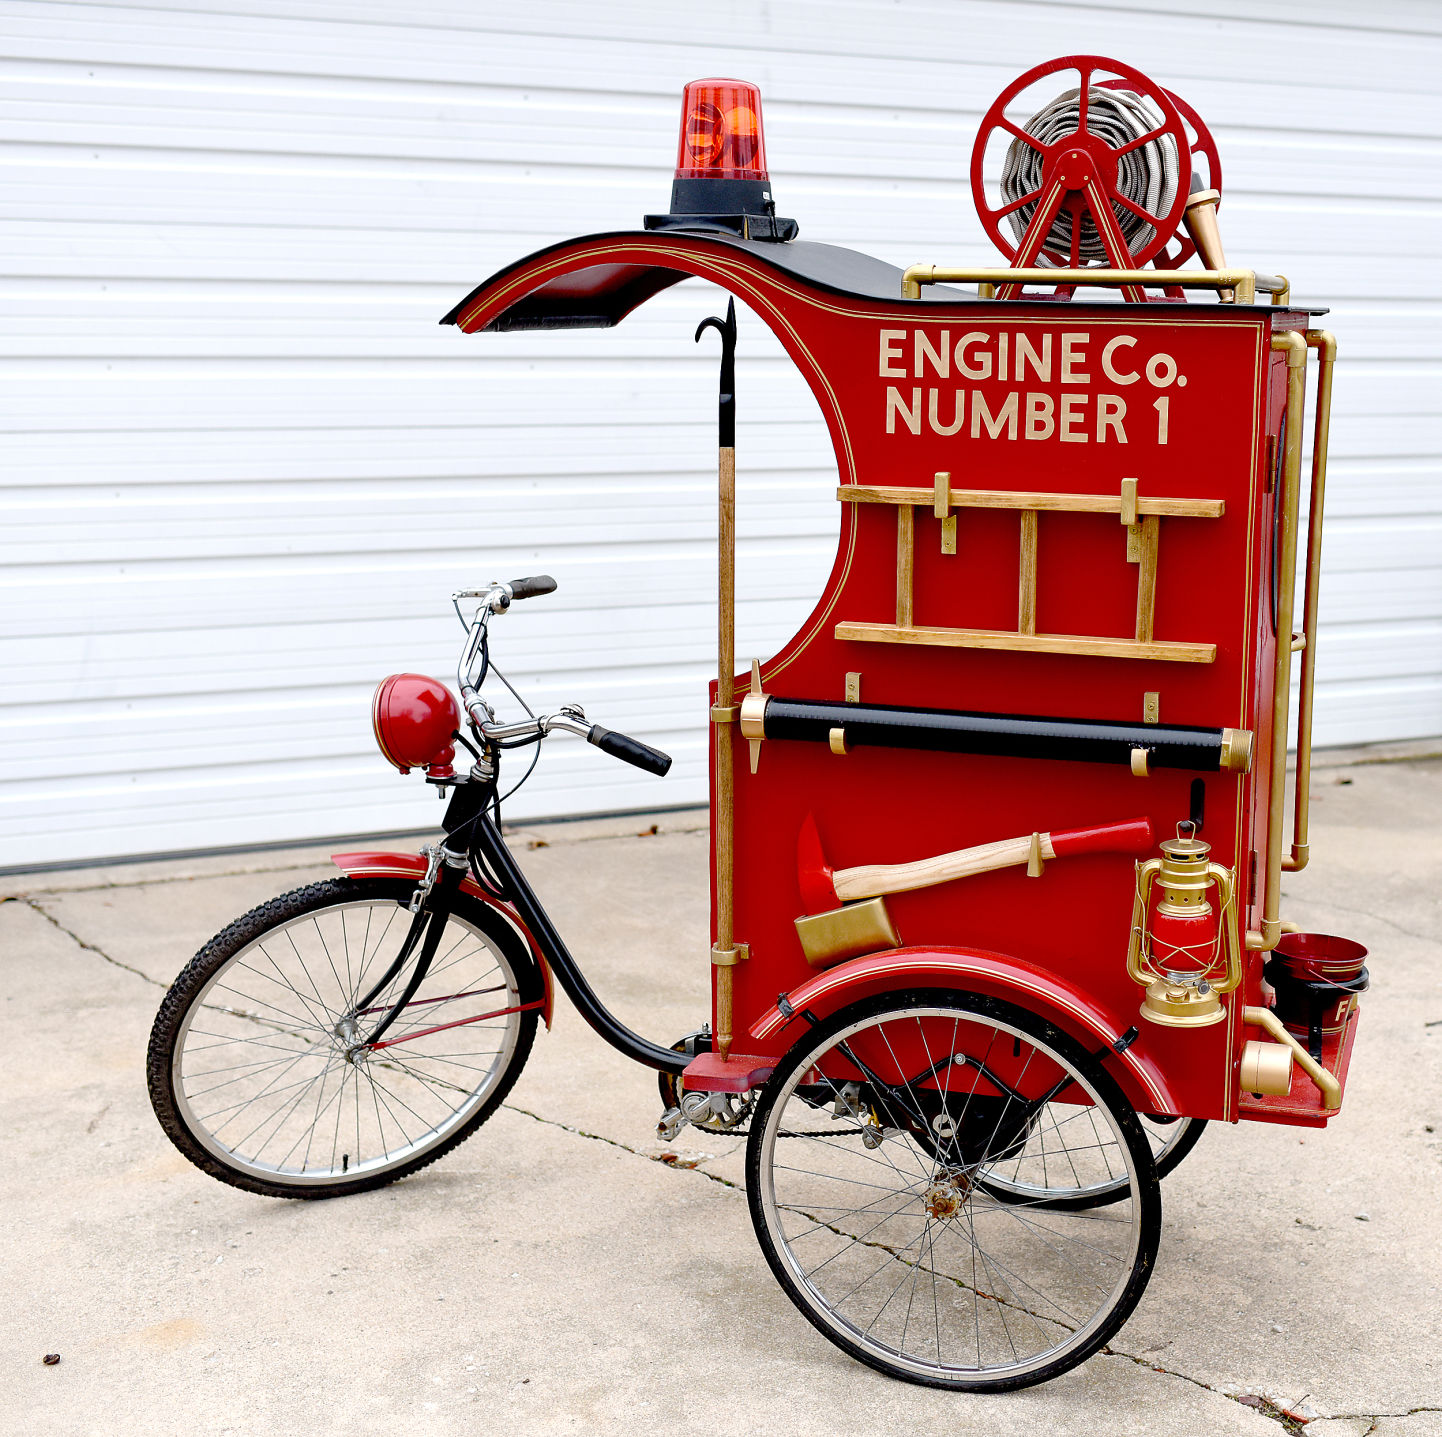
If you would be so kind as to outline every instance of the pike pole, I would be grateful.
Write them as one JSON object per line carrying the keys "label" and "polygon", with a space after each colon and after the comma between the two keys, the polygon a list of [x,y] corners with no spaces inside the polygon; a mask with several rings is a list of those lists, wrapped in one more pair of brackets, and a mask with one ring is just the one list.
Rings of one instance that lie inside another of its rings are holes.
{"label": "pike pole", "polygon": [[716,931],[710,959],[715,968],[715,1022],[714,1049],[724,1061],[732,1045],[734,969],[740,955],[734,940],[734,733],[738,712],[734,687],[735,665],[734,609],[735,605],[735,356],[737,331],[733,298],[724,321],[713,316],[701,321],[694,336],[698,343],[705,329],[715,327],[722,340],[718,412],[718,674],[716,701],[710,715],[715,736],[715,808],[712,816],[716,918]]}

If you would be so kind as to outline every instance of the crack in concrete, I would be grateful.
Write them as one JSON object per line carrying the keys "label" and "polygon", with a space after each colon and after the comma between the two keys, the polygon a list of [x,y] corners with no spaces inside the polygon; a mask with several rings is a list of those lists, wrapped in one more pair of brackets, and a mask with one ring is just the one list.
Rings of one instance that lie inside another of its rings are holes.
{"label": "crack in concrete", "polygon": [[[1108,1344],[1099,1349],[1099,1354],[1121,1358],[1160,1375],[1170,1376],[1232,1401],[1276,1423],[1290,1434],[1305,1433],[1307,1422],[1295,1417],[1269,1399],[1253,1393],[1230,1393],[1188,1374],[1158,1364],[1148,1357],[1123,1351]],[[543,1116],[514,1104],[507,1103],[502,1105],[507,1110],[527,1117],[541,1125],[552,1126],[581,1137],[604,1144],[676,1171],[692,1173],[739,1193],[746,1192],[743,1186],[702,1168],[668,1163],[662,1155],[648,1154],[621,1141]],[[1428,1407],[1419,1407],[1401,1414],[1335,1414],[1336,1420],[1369,1420],[1375,1425],[1379,1420],[1442,1410]]]}
{"label": "crack in concrete", "polygon": [[1305,1431],[1305,1422],[1292,1416],[1288,1412],[1260,1394],[1227,1392],[1191,1375],[1159,1365],[1147,1357],[1122,1351],[1108,1344],[1099,1349],[1101,1353],[1123,1358],[1159,1374],[1173,1377],[1232,1401],[1277,1423],[1290,1433],[1301,1433]]}
{"label": "crack in concrete", "polygon": [[714,1183],[737,1192],[745,1192],[741,1185],[699,1167],[682,1166],[678,1163],[667,1161],[666,1155],[652,1155],[635,1148],[621,1141],[553,1119],[548,1119],[532,1111],[510,1103],[502,1103],[504,1109],[527,1117],[540,1124],[559,1128],[575,1135],[613,1147],[674,1171],[692,1172]]}
{"label": "crack in concrete", "polygon": [[168,876],[155,876],[82,885],[64,885],[45,888],[35,888],[7,895],[0,902],[11,901],[32,902],[35,895],[65,896],[69,894],[86,893],[237,877],[246,877],[264,874],[296,872],[326,866],[316,861],[259,868],[245,868],[207,873],[181,873]]}
{"label": "crack in concrete", "polygon": [[85,940],[50,913],[36,900],[24,896],[20,901],[77,944],[82,949],[94,953],[108,963],[140,978],[147,983],[165,990],[169,985],[146,974],[142,970],[113,957],[96,945]]}
{"label": "crack in concrete", "polygon": [[[1099,1349],[1100,1354],[1122,1358],[1157,1374],[1169,1376],[1231,1400],[1279,1424],[1288,1433],[1304,1433],[1307,1424],[1258,1394],[1230,1394],[1196,1377],[1158,1364],[1146,1356],[1123,1351],[1108,1344]],[[739,1194],[746,1192],[742,1185],[701,1167],[667,1161],[667,1154],[649,1154],[624,1142],[554,1119],[550,1119],[516,1104],[504,1103],[501,1107],[544,1126],[551,1126],[588,1140],[598,1142],[675,1171],[692,1173]],[[40,902],[27,895],[11,895],[2,901],[21,901],[82,948],[149,984],[164,989],[169,985],[114,957],[78,935],[41,906]],[[1401,1412],[1324,1414],[1327,1420],[1369,1421],[1372,1425],[1363,1437],[1370,1437],[1381,1420],[1399,1420],[1410,1416],[1442,1412],[1442,1407],[1420,1406]],[[1406,933],[1400,926],[1379,916],[1333,904],[1328,906],[1380,920]],[[141,883],[96,885],[103,887],[141,886]],[[1243,1400],[1250,1395],[1254,1402]]]}
{"label": "crack in concrete", "polygon": [[1348,1413],[1328,1414],[1325,1420],[1352,1421],[1368,1421],[1372,1423],[1374,1430],[1377,1423],[1383,1420],[1398,1420],[1417,1415],[1442,1413],[1442,1407],[1419,1406],[1400,1412],[1388,1412],[1372,1414],[1362,1413]]}

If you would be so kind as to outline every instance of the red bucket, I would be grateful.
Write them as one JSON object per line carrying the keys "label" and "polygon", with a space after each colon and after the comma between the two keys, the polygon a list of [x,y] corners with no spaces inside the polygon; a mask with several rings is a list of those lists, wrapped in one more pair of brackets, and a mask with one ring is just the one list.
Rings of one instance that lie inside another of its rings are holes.
{"label": "red bucket", "polygon": [[1276,1013],[1288,1030],[1301,1035],[1334,1034],[1340,1032],[1357,1003],[1356,995],[1368,986],[1368,976],[1364,964],[1368,949],[1354,941],[1330,935],[1310,933],[1284,933],[1267,965],[1267,976],[1277,992]]}

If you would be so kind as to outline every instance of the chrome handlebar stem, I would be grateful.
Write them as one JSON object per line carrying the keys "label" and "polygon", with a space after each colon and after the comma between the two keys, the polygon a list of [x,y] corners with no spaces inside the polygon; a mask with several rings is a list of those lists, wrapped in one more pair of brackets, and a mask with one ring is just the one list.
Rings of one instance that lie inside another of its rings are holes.
{"label": "chrome handlebar stem", "polygon": [[457,682],[466,714],[478,733],[487,743],[544,738],[557,730],[589,739],[595,726],[586,721],[581,708],[568,706],[556,714],[545,714],[508,724],[498,723],[494,711],[475,687],[473,671],[485,645],[489,621],[493,616],[506,613],[513,600],[513,586],[507,583],[495,582],[485,588],[454,591],[452,599],[458,614],[462,600],[477,599],[481,601],[468,628],[468,636],[457,667]]}

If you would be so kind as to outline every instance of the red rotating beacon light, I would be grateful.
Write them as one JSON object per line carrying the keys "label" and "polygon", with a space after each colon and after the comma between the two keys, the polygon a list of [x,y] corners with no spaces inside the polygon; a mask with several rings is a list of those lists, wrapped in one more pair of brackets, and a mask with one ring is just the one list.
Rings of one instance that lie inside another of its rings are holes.
{"label": "red rotating beacon light", "polygon": [[688,82],[683,93],[683,117],[675,173],[676,179],[768,179],[759,88],[753,84],[732,79],[710,78]]}
{"label": "red rotating beacon light", "polygon": [[795,238],[799,230],[794,220],[777,218],[768,175],[760,90],[755,84],[728,78],[704,78],[685,85],[670,213],[645,217],[646,229],[724,230],[747,240],[784,241]]}

